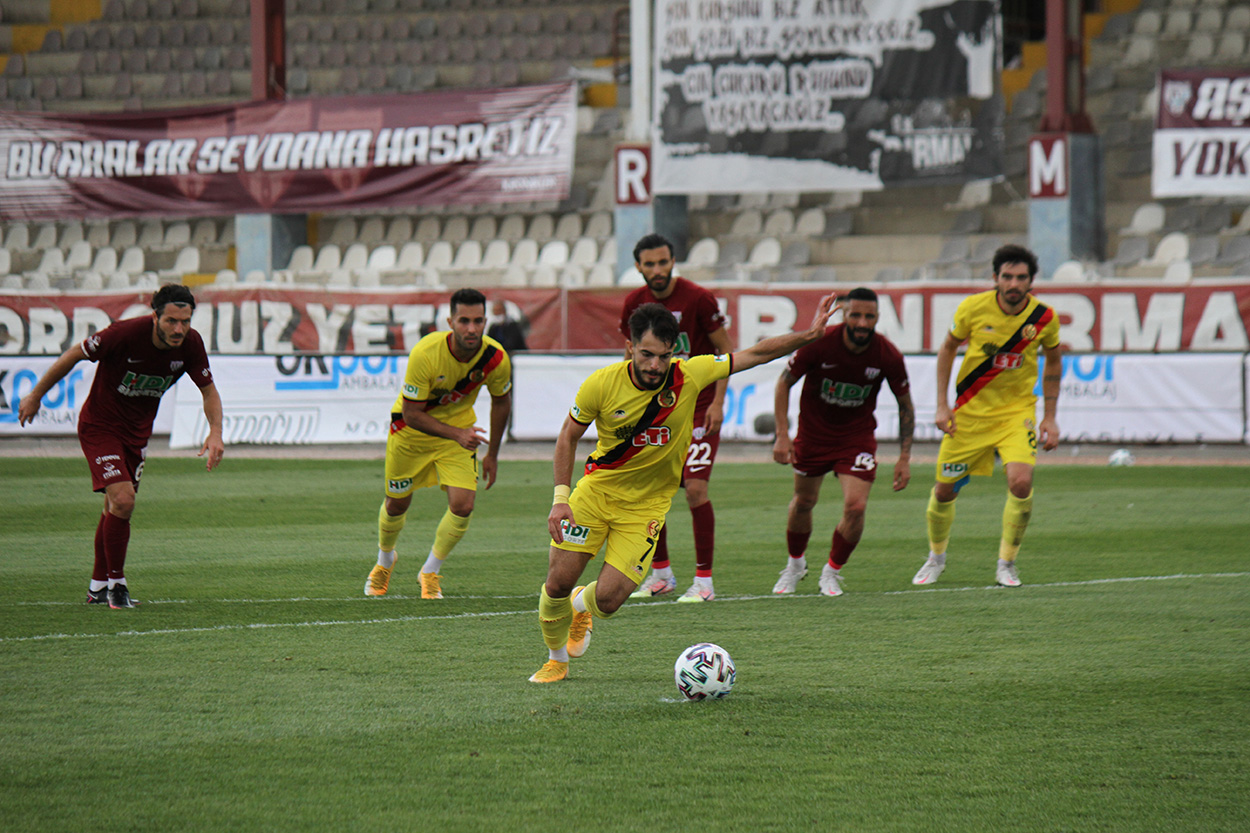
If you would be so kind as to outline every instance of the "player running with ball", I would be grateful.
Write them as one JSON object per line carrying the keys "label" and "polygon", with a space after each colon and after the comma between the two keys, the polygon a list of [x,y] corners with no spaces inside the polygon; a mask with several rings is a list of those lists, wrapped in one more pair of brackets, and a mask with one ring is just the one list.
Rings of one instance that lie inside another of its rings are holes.
{"label": "player running with ball", "polygon": [[[660,303],[643,304],[630,317],[629,359],[596,371],[582,384],[557,440],[554,461],[554,498],[547,525],[552,538],[546,580],[539,593],[539,623],[550,657],[530,681],[549,684],[567,678],[569,659],[582,656],[589,643],[594,616],[611,617],[630,596],[647,573],[661,528],[678,485],[693,426],[693,414],[700,391],[732,374],[787,354],[822,337],[835,300],[833,295],[823,298],[808,330],[772,337],[731,355],[705,355],[682,359],[673,357],[680,332],[675,316]],[[574,492],[571,487],[577,443],[593,421],[599,439]],[[582,587],[577,584],[587,564],[602,550],[605,556],[596,580]]]}

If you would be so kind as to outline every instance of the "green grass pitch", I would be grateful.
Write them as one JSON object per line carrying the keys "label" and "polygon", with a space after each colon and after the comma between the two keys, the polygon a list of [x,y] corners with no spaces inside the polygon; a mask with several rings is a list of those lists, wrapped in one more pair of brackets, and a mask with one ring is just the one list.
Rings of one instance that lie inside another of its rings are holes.
{"label": "green grass pitch", "polygon": [[[834,600],[817,595],[817,576],[842,504],[836,482],[826,482],[809,556],[812,572],[792,598],[769,593],[784,560],[784,518],[791,487],[787,469],[765,464],[721,463],[710,485],[718,518],[715,603],[632,603],[595,627],[592,645],[564,683],[537,687],[526,679],[546,659],[535,613],[546,564],[550,464],[503,461],[497,487],[481,493],[470,532],[444,567],[444,601],[421,601],[417,573],[446,502],[438,491],[419,492],[404,532],[390,598],[366,599],[361,590],[375,554],[381,462],[231,459],[210,475],[196,459],[150,459],[135,516],[127,572],[140,608],[121,612],[83,604],[99,503],[81,460],[5,459],[0,470],[0,823],[6,831],[807,831],[1244,831],[1250,828],[1250,482],[1247,468],[1041,467],[1033,518],[1020,558],[1021,589],[991,588],[1005,485],[1001,475],[974,481],[960,498],[947,570],[933,590],[909,584],[926,553],[923,516],[932,467],[918,464],[912,486],[895,495],[884,469],[870,500],[866,536],[844,572],[847,594]],[[701,640],[726,646],[738,665],[737,687],[723,702],[680,703],[671,675],[679,650]],[[690,520],[680,493],[670,518],[670,543],[681,591],[692,575]]]}

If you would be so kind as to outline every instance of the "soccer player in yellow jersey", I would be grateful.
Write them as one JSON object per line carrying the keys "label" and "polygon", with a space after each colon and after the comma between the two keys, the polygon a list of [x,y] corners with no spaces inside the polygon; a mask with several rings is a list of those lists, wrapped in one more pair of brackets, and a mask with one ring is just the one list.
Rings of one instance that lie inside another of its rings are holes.
{"label": "soccer player in yellow jersey", "polygon": [[[1023,246],[1009,245],[998,248],[993,260],[994,289],[965,299],[957,309],[953,324],[937,354],[937,391],[936,424],[944,433],[938,456],[936,481],[926,513],[930,555],[912,580],[915,585],[932,585],[944,569],[956,497],[971,475],[991,475],[995,453],[1002,459],[1008,486],[996,576],[997,584],[1011,588],[1021,584],[1015,562],[1032,511],[1033,475],[1039,441],[1047,452],[1057,447],[1059,438],[1056,412],[1061,376],[1061,356],[1058,314],[1029,294],[1039,266],[1035,255]],[[958,374],[954,407],[949,404],[949,383],[957,348],[966,341],[968,346]],[[1045,359],[1042,375],[1043,418],[1035,424],[1039,350]]]}
{"label": "soccer player in yellow jersey", "polygon": [[[693,428],[693,413],[701,390],[732,374],[787,354],[822,337],[836,298],[832,294],[822,299],[810,327],[806,331],[775,336],[731,355],[704,355],[675,360],[674,350],[680,331],[676,317],[660,303],[645,303],[629,317],[629,359],[594,372],[581,386],[557,440],[554,461],[554,499],[547,526],[552,537],[547,578],[539,594],[539,622],[550,658],[529,680],[538,683],[554,683],[567,677],[569,657],[582,657],[588,645],[594,616],[607,617],[615,613],[646,576],[660,530],[678,485]],[[599,439],[575,491],[570,494],[577,442],[594,421]],[[582,587],[575,585],[588,564],[602,549],[605,556],[597,579]]]}
{"label": "soccer player in yellow jersey", "polygon": [[[496,480],[498,451],[511,408],[510,358],[498,342],[483,334],[486,322],[485,297],[475,289],[460,289],[450,299],[449,332],[434,332],[421,339],[411,350],[402,387],[392,411],[385,462],[385,498],[379,513],[379,557],[365,584],[365,595],[385,596],[396,559],[395,547],[415,489],[438,485],[447,493],[448,507],[436,530],[434,542],[419,575],[423,599],[441,599],[441,565],[467,530],[474,506],[479,468],[477,449],[486,442],[486,452],[480,461],[480,473],[488,490]],[[483,385],[491,394],[490,436],[475,424],[474,404]]]}

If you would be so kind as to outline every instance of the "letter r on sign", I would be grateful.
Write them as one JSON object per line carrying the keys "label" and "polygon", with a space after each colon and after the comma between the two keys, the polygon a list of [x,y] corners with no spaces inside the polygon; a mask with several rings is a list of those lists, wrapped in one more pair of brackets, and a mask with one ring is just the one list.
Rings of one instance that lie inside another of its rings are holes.
{"label": "letter r on sign", "polygon": [[645,145],[621,145],[616,148],[616,189],[616,205],[646,205],[651,202],[650,185],[650,147]]}

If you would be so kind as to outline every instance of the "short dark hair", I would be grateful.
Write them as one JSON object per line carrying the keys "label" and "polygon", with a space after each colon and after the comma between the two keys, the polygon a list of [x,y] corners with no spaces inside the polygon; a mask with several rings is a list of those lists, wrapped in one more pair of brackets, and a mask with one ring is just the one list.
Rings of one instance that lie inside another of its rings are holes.
{"label": "short dark hair", "polygon": [[849,292],[843,297],[847,300],[858,300],[878,303],[878,296],[874,291],[866,287],[857,287]]}
{"label": "short dark hair", "polygon": [[992,264],[993,274],[997,276],[1002,266],[1007,264],[1022,263],[1028,267],[1029,275],[1031,279],[1035,277],[1039,269],[1039,265],[1036,255],[1026,247],[1015,244],[1007,244],[996,250]]}
{"label": "short dark hair", "polygon": [[193,295],[189,288],[180,284],[164,284],[154,294],[150,305],[159,318],[163,313],[164,307],[169,304],[188,305],[193,309],[197,306]]}
{"label": "short dark hair", "polygon": [[640,305],[630,316],[628,322],[632,342],[637,344],[647,332],[651,332],[655,337],[667,345],[672,346],[677,342],[680,332],[676,316],[662,304],[653,302]]}
{"label": "short dark hair", "polygon": [[458,290],[451,296],[450,303],[450,310],[453,315],[458,306],[486,305],[486,299],[485,295],[476,289],[468,288],[463,288]]}
{"label": "short dark hair", "polygon": [[644,236],[636,243],[633,251],[634,263],[640,262],[641,253],[646,250],[666,247],[670,250],[670,255],[675,255],[675,250],[672,243],[665,237],[657,233],[652,233]]}

